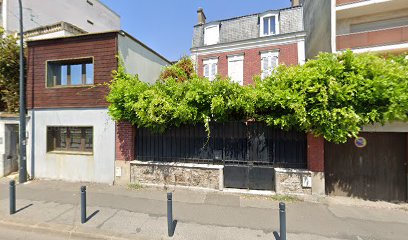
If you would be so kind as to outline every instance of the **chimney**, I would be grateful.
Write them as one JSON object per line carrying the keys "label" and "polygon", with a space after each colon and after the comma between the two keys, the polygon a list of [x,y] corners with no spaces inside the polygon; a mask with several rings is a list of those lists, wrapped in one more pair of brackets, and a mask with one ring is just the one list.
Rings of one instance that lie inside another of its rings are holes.
{"label": "chimney", "polygon": [[301,0],[291,0],[291,4],[292,2],[291,6],[294,7],[300,6],[301,2]]}
{"label": "chimney", "polygon": [[203,8],[199,8],[197,11],[198,15],[198,24],[202,25],[206,23],[206,16],[205,16]]}

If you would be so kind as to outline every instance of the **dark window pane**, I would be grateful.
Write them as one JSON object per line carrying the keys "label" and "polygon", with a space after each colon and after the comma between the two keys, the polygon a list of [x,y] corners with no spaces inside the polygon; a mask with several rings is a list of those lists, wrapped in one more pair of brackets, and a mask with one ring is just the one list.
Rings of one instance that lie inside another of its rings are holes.
{"label": "dark window pane", "polygon": [[93,152],[93,127],[47,127],[47,151],[78,151]]}
{"label": "dark window pane", "polygon": [[85,150],[88,151],[92,151],[93,149],[93,129],[91,128],[86,128],[85,133]]}
{"label": "dark window pane", "polygon": [[71,128],[69,129],[70,143],[70,149],[68,150],[81,150],[81,140],[82,132],[80,128]]}
{"label": "dark window pane", "polygon": [[269,35],[269,18],[266,18],[266,17],[263,19],[264,29],[263,28],[264,35]]}
{"label": "dark window pane", "polygon": [[274,34],[276,33],[275,24],[275,17],[273,16],[274,17],[270,17],[270,34]]}

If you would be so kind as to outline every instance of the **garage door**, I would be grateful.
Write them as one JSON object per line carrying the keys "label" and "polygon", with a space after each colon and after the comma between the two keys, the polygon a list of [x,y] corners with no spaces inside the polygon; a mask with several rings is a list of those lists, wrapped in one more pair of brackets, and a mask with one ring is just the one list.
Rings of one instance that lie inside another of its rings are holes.
{"label": "garage door", "polygon": [[327,194],[338,196],[346,196],[372,200],[399,201],[407,201],[407,133],[361,133],[359,139],[350,139],[347,143],[343,144],[325,143],[325,168],[326,190]]}

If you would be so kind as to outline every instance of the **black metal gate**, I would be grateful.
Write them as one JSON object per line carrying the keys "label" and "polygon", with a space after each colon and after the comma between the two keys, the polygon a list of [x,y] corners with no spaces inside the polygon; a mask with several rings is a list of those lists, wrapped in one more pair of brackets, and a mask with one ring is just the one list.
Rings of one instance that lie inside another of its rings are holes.
{"label": "black metal gate", "polygon": [[269,190],[274,190],[274,167],[293,168],[306,168],[306,134],[294,131],[284,131],[266,126],[266,124],[257,122],[227,122],[225,123],[212,123],[210,127],[211,133],[209,139],[203,125],[190,126],[191,125],[172,128],[162,134],[152,132],[146,129],[138,129],[136,139],[136,155],[138,160],[147,161],[186,162],[218,164],[224,164],[224,187],[235,188]]}

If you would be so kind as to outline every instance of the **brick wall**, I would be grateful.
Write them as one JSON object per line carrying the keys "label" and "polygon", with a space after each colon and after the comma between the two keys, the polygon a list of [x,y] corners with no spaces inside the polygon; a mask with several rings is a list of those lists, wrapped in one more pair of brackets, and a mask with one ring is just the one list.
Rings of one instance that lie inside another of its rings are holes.
{"label": "brick wall", "polygon": [[116,136],[115,141],[116,141],[115,145],[116,153],[116,160],[128,161],[135,160],[135,139],[136,127],[131,124],[127,122],[117,122],[116,125]]}
{"label": "brick wall", "polygon": [[307,154],[308,170],[315,172],[324,172],[324,138],[320,136],[319,137],[315,137],[314,135],[309,133],[307,136]]}
{"label": "brick wall", "polygon": [[[108,88],[100,85],[107,82],[112,79],[112,70],[117,69],[117,62],[116,58],[117,52],[117,32],[104,33],[65,38],[28,42],[28,62],[27,87],[26,91],[27,95],[27,109],[40,108],[63,108],[104,107],[109,106],[105,99],[108,92]],[[86,86],[64,87],[46,87],[46,61],[51,60],[73,59],[93,57],[94,61],[94,81],[95,87]]]}
{"label": "brick wall", "polygon": [[261,74],[261,58],[260,51],[270,51],[279,50],[279,63],[289,65],[298,65],[298,52],[297,45],[295,42],[294,44],[282,45],[272,45],[267,47],[247,49],[245,50],[229,52],[225,52],[216,54],[202,55],[198,56],[198,74],[203,77],[203,60],[209,58],[218,57],[218,74],[227,78],[228,74],[228,60],[227,56],[235,54],[244,54],[244,84],[249,84],[253,83],[253,77]]}

